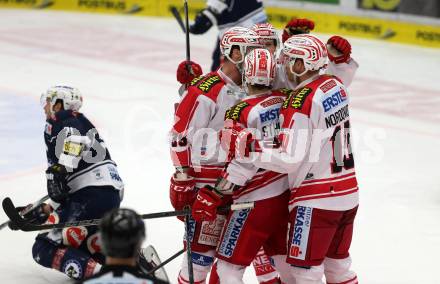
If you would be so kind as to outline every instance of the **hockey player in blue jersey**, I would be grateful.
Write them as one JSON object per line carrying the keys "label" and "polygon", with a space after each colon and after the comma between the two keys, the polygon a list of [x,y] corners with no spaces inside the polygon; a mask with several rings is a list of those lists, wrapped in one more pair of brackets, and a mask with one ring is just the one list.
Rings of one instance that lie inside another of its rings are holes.
{"label": "hockey player in blue jersey", "polygon": [[[41,223],[47,221],[53,223],[100,218],[107,212],[114,208],[118,208],[122,197],[123,183],[118,173],[117,167],[103,141],[94,126],[82,113],[78,112],[82,104],[82,97],[78,89],[65,86],[55,86],[46,91],[41,98],[46,116],[46,125],[44,135],[47,151],[48,169],[46,170],[48,195],[54,203],[50,206],[46,204],[41,205],[39,217],[29,221]],[[64,273],[71,278],[80,279],[98,272],[105,258],[101,255],[96,226],[83,227],[79,226],[53,230],[41,233],[37,236],[32,249],[33,258],[39,264],[45,267],[55,269]]]}
{"label": "hockey player in blue jersey", "polygon": [[206,8],[198,13],[197,14],[194,23],[189,28],[190,33],[195,34],[203,34],[209,30],[214,24],[219,28],[219,36],[212,57],[211,71],[216,71],[220,65],[220,47],[219,40],[225,31],[230,28],[236,26],[250,28],[255,24],[267,22],[267,17],[264,11],[262,0],[248,0],[244,1],[228,0],[208,0]]}

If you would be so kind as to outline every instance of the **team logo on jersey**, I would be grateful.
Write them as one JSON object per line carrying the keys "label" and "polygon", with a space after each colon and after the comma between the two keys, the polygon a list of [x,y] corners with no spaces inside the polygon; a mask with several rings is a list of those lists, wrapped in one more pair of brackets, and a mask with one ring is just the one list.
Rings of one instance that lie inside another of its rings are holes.
{"label": "team logo on jersey", "polygon": [[112,179],[118,182],[122,182],[122,179],[121,179],[117,170],[113,165],[109,165],[108,168],[110,176]]}
{"label": "team logo on jersey", "polygon": [[57,212],[55,211],[53,211],[49,216],[47,220],[46,219],[46,224],[55,224],[59,223],[59,216]]}
{"label": "team logo on jersey", "polygon": [[290,237],[291,239],[289,250],[289,257],[304,260],[306,256],[309,234],[311,223],[313,208],[310,207],[298,206],[294,225],[291,231]]}
{"label": "team logo on jersey", "polygon": [[76,248],[78,248],[87,237],[88,233],[87,229],[83,226],[79,226],[77,227],[69,227],[65,228],[62,230],[63,242],[64,245],[69,246]]}
{"label": "team logo on jersey", "polygon": [[331,80],[327,82],[321,86],[320,87],[321,90],[325,93],[327,92],[336,86],[338,85],[336,84],[335,80]]}
{"label": "team logo on jersey", "polygon": [[98,232],[94,234],[87,239],[87,247],[90,253],[93,254],[100,252],[101,252],[101,244],[100,235]]}
{"label": "team logo on jersey", "polygon": [[65,274],[71,278],[76,279],[81,279],[83,274],[83,270],[80,263],[76,260],[72,259],[68,259],[70,260],[67,260],[62,269],[62,270]]}
{"label": "team logo on jersey", "polygon": [[225,120],[227,119],[231,119],[235,121],[238,121],[240,118],[241,113],[249,104],[246,102],[241,102],[232,107],[228,110],[227,111],[225,115]]}
{"label": "team logo on jersey", "polygon": [[271,109],[259,114],[261,123],[264,123],[268,121],[278,120],[279,118],[279,116],[280,108],[275,108]]}
{"label": "team logo on jersey", "polygon": [[341,90],[327,97],[322,101],[322,105],[324,109],[325,112],[327,112],[333,108],[343,103],[347,100],[347,96],[345,90],[341,89],[339,89]]}
{"label": "team logo on jersey", "polygon": [[222,215],[217,215],[217,217],[215,220],[211,222],[207,221],[203,221],[201,225],[201,228],[200,233],[198,239],[198,243],[201,244],[212,246],[216,247],[219,241],[220,236],[221,234],[221,230],[223,229],[225,221],[226,221],[226,216]]}
{"label": "team logo on jersey", "polygon": [[282,97],[275,97],[261,103],[261,107],[262,106],[266,108],[272,105],[273,105],[277,104],[282,103],[284,102],[284,98]]}
{"label": "team logo on jersey", "polygon": [[218,253],[223,256],[228,258],[232,256],[237,243],[241,232],[248,217],[251,209],[245,209],[243,210],[238,210],[233,213],[228,223],[221,243],[218,248]]}
{"label": "team logo on jersey", "polygon": [[312,91],[312,89],[306,87],[298,91],[292,99],[290,104],[292,108],[297,109],[301,109],[307,97]]}
{"label": "team logo on jersey", "polygon": [[205,77],[202,76],[200,76],[195,78],[190,82],[190,86],[194,86],[195,85],[199,82]]}
{"label": "team logo on jersey", "polygon": [[218,83],[222,82],[222,80],[218,75],[214,75],[214,76],[207,77],[206,79],[202,81],[198,84],[197,88],[206,93],[206,92],[210,91],[212,87]]}

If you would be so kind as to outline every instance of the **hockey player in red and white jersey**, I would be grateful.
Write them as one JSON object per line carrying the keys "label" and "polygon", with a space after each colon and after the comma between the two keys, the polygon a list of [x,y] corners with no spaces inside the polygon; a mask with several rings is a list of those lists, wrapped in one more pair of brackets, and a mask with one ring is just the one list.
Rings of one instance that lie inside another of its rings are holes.
{"label": "hockey player in red and white jersey", "polygon": [[263,42],[264,46],[268,50],[276,59],[277,51],[280,47],[280,43],[278,34],[274,27],[269,23],[261,23],[259,24],[255,24],[251,29],[256,32]]}
{"label": "hockey player in red and white jersey", "polygon": [[[328,283],[354,284],[358,282],[356,274],[350,270],[351,260],[349,253],[353,230],[353,224],[358,205],[358,187],[355,172],[353,155],[350,144],[351,139],[347,89],[337,77],[319,74],[327,63],[327,48],[317,37],[310,35],[295,35],[287,40],[283,48],[284,64],[289,75],[298,85],[294,92],[288,96],[281,108],[280,115],[282,126],[280,137],[281,147],[277,149],[261,147],[259,151],[252,151],[250,155],[257,167],[288,174],[291,193],[289,205],[290,214],[289,218],[290,228],[288,245],[287,262],[292,265],[290,271],[297,284],[321,283],[324,274]],[[235,148],[252,148],[253,142],[249,135],[240,135],[246,139],[237,139]]]}
{"label": "hockey player in red and white jersey", "polygon": [[[237,210],[229,213],[227,219],[216,254],[218,261],[217,271],[222,284],[236,284],[243,283],[243,274],[246,267],[251,264],[256,256],[263,257],[263,262],[270,263],[268,258],[261,254],[260,248],[264,247],[264,251],[269,255],[281,257],[286,254],[286,237],[287,233],[289,192],[287,175],[265,170],[260,170],[251,163],[234,159],[227,165],[215,187],[204,187],[198,193],[197,198],[192,208],[193,217],[197,220],[211,220],[215,218],[216,207],[220,205],[224,197],[232,194],[235,203],[254,201],[254,209]],[[248,92],[248,96],[231,108],[226,113],[225,127],[222,131],[222,137],[221,142],[227,150],[231,146],[228,142],[236,140],[230,138],[242,129],[253,130],[261,143],[275,148],[278,144],[275,138],[280,130],[279,117],[280,108],[286,97],[287,90],[273,91],[271,89],[275,73],[275,60],[271,52],[266,49],[254,49],[245,57],[244,78]],[[260,283],[281,283],[275,272],[275,277],[266,271],[259,276]]]}
{"label": "hockey player in red and white jersey", "polygon": [[[190,83],[187,90],[176,110],[174,123],[171,133],[171,155],[176,171],[171,178],[170,193],[170,200],[175,209],[179,210],[187,206],[191,206],[199,188],[203,188],[206,185],[214,185],[224,167],[227,155],[220,147],[218,143],[218,131],[223,127],[225,111],[238,102],[242,93],[241,87],[242,77],[241,73],[244,57],[249,48],[262,46],[256,33],[246,28],[235,27],[230,29],[223,35],[221,43],[221,51],[225,59],[223,64],[219,70],[197,78]],[[189,232],[191,240],[192,256],[195,283],[205,283],[207,275],[210,270],[214,260],[215,251],[226,216],[218,215],[216,219],[211,222],[207,221],[199,222],[192,220]],[[186,258],[184,258],[177,283],[189,283],[189,278]]]}
{"label": "hockey player in red and white jersey", "polygon": [[[351,44],[344,38],[336,35],[329,38],[327,42],[329,63],[326,69],[321,71],[323,73],[334,75],[340,78],[345,86],[349,87],[359,66],[357,62],[351,57]],[[293,18],[288,22],[283,30],[282,39],[283,45],[291,36],[301,34],[307,34],[314,29],[315,25],[313,21],[308,19],[299,19]],[[289,80],[287,71],[286,73],[282,64],[277,64],[277,71],[274,86],[276,88],[286,88],[293,89],[297,87],[297,83],[293,80]]]}

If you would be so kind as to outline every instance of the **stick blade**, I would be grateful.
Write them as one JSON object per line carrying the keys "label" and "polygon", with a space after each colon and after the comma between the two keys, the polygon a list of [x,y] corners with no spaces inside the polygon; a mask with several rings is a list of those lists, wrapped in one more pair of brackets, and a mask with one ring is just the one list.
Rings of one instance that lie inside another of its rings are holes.
{"label": "stick blade", "polygon": [[170,10],[171,12],[175,18],[181,28],[184,33],[186,33],[185,25],[184,24],[181,16],[177,8],[178,7],[172,6],[171,5]]}
{"label": "stick blade", "polygon": [[20,215],[12,201],[9,197],[6,197],[2,202],[2,206],[4,211],[12,223],[16,225],[21,231],[24,226],[25,226],[26,222]]}

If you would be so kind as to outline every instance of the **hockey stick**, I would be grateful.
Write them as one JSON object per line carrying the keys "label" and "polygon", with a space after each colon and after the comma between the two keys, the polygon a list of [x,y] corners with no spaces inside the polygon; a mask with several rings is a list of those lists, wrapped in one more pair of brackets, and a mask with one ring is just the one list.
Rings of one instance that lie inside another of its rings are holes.
{"label": "hockey stick", "polygon": [[[46,195],[35,202],[29,207],[27,207],[18,214],[22,216],[30,212],[43,203],[50,198],[48,197],[50,196]],[[1,224],[0,225],[0,230],[7,226],[11,221],[9,220],[5,222]]]}
{"label": "hockey stick", "polygon": [[181,28],[184,33],[186,33],[186,30],[181,16],[177,8],[178,7],[172,6],[171,5],[170,10],[171,12],[175,18]]}
{"label": "hockey stick", "polygon": [[182,254],[187,250],[183,249],[182,249],[163,262],[162,262],[157,266],[146,274],[153,274],[158,270],[160,269],[173,260]]}
{"label": "hockey stick", "polygon": [[[188,4],[187,0],[184,0],[184,5],[185,23],[186,42],[186,60],[189,61],[190,61],[190,44],[189,29],[188,10]],[[190,71],[190,73],[194,74],[192,69],[191,66],[192,65],[187,65],[188,71]]]}
{"label": "hockey stick", "polygon": [[[193,267],[192,258],[191,239],[190,233],[191,227],[191,220],[190,215],[186,215],[184,220],[185,226],[185,230],[186,250],[187,259],[189,282],[190,284],[194,284],[194,278]],[[190,210],[190,208],[187,209]]]}
{"label": "hockey stick", "polygon": [[[3,200],[2,205],[4,210],[6,214],[14,224],[16,224],[19,229],[23,231],[37,231],[51,229],[59,229],[67,227],[80,226],[94,226],[98,225],[101,219],[95,219],[75,221],[63,223],[53,224],[43,224],[41,225],[28,223],[19,213],[13,203],[11,199],[7,197]],[[186,210],[170,211],[162,212],[145,214],[139,215],[143,219],[150,219],[167,217],[182,216],[191,215],[191,210],[185,209]],[[219,208],[218,211],[219,213],[226,212],[229,210],[234,210],[249,209],[254,207],[254,202],[249,202],[251,203],[234,204],[230,206]]]}

